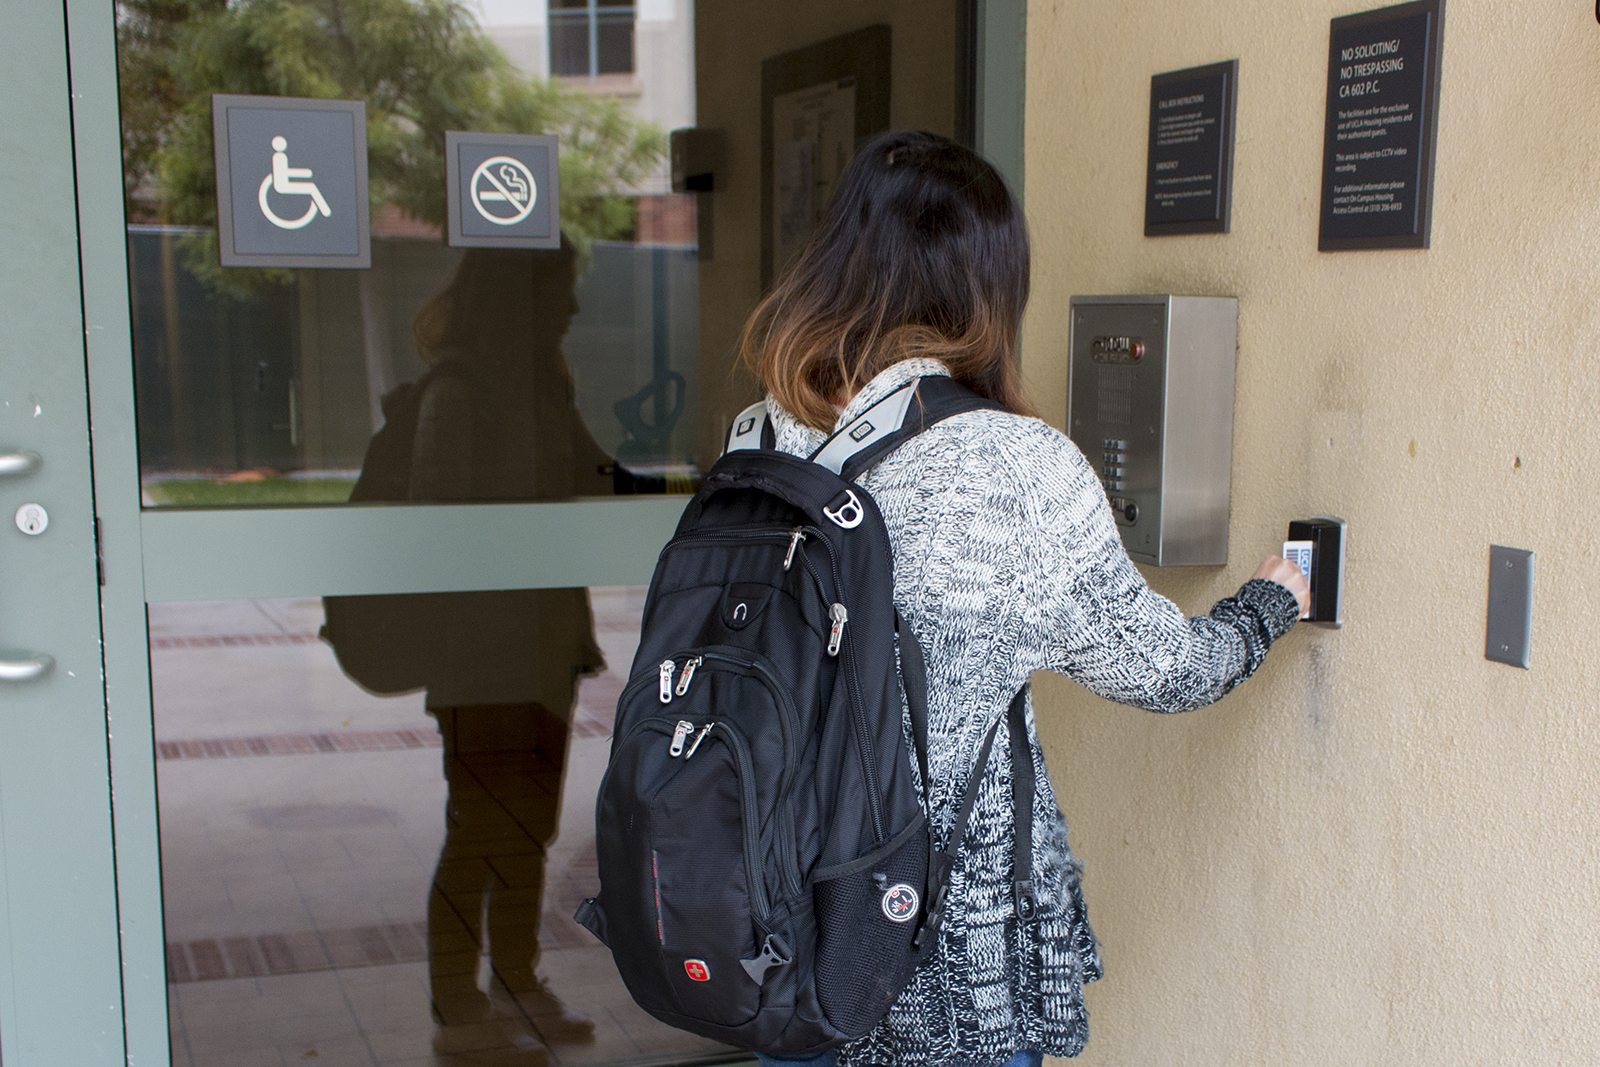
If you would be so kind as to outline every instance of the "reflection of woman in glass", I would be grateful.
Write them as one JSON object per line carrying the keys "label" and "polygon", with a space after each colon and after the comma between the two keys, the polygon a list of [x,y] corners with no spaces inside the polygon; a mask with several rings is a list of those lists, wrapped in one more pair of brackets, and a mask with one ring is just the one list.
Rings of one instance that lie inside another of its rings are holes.
{"label": "reflection of woman in glass", "polygon": [[555,251],[473,250],[467,251],[451,284],[421,309],[412,328],[419,352],[431,369],[423,379],[411,471],[410,498],[419,501],[550,499],[611,493],[610,458],[597,446],[576,410],[573,379],[560,345],[578,309],[575,292],[575,253],[569,244]]}
{"label": "reflection of woman in glass", "polygon": [[[517,1063],[539,1063],[547,1054],[539,1044],[592,1040],[589,1020],[565,1008],[535,975],[546,847],[554,839],[571,716],[579,678],[603,669],[586,588],[456,593],[445,597],[438,663],[430,672],[426,702],[444,737],[444,768],[449,787],[446,835],[429,904],[431,979],[436,1013],[445,1025],[437,1041],[441,1052],[459,1052],[484,1040],[469,1024],[498,1019],[511,1043],[527,1050]],[[547,251],[470,250],[450,284],[421,310],[413,326],[417,347],[430,369],[420,382],[407,496],[414,501],[537,500],[611,493],[610,458],[597,446],[575,408],[573,380],[560,346],[577,310],[573,248]]]}

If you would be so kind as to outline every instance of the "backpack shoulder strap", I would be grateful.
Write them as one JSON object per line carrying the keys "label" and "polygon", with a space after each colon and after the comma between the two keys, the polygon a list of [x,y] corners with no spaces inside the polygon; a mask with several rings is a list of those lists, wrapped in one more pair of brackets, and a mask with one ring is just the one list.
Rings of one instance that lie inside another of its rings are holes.
{"label": "backpack shoulder strap", "polygon": [[968,411],[987,409],[1001,410],[1000,405],[981,397],[965,386],[946,376],[930,376],[912,380],[889,394],[830,436],[809,458],[849,481],[853,481],[895,449],[937,422]]}
{"label": "backpack shoulder strap", "polygon": [[742,410],[733,422],[725,448],[724,453],[745,449],[774,449],[776,445],[775,432],[766,401],[763,400]]}
{"label": "backpack shoulder strap", "polygon": [[[1012,700],[1004,720],[1007,725],[1012,766],[1013,852],[1013,901],[1018,918],[1024,922],[1034,919],[1037,913],[1037,900],[1032,878],[1032,820],[1036,770],[1026,728],[1026,708],[1029,685],[1025,683]],[[950,872],[955,865],[956,853],[961,847],[985,774],[993,743],[1002,720],[997,719],[985,733],[970,775],[944,853],[931,857],[927,883],[928,907],[914,938],[914,945],[920,948],[927,935],[936,935],[941,925]]]}

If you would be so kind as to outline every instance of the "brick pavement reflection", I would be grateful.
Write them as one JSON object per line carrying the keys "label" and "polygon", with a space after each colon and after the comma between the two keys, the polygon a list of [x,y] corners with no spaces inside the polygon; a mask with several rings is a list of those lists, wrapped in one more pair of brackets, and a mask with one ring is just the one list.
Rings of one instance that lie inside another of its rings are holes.
{"label": "brick pavement reflection", "polygon": [[[477,841],[459,839],[441,864],[446,792],[437,724],[424,712],[422,695],[374,697],[344,678],[327,646],[315,640],[322,605],[313,599],[150,606],[170,1012],[174,1064],[184,1067],[246,1067],[295,1063],[387,1067],[704,1062],[726,1057],[724,1048],[657,1023],[633,1004],[618,980],[609,953],[569,918],[580,900],[595,891],[592,804],[609,746],[609,722],[636,644],[643,588],[592,589],[597,636],[611,669],[581,683],[562,769],[536,752],[461,754],[474,789],[457,794],[486,813]],[[537,944],[537,969],[512,967],[484,946],[483,929],[504,929],[507,921],[529,927],[526,946]]]}

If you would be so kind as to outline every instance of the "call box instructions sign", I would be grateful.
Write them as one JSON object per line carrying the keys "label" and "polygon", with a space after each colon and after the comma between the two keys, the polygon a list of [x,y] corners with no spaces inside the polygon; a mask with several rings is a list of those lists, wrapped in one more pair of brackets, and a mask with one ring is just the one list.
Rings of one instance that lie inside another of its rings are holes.
{"label": "call box instructions sign", "polygon": [[1235,88],[1238,61],[1222,63],[1152,76],[1145,223],[1145,236],[1228,231],[1230,222]]}
{"label": "call box instructions sign", "polygon": [[214,94],[213,99],[220,253],[223,266],[329,267],[366,268],[371,266],[364,102]]}
{"label": "call box instructions sign", "polygon": [[448,244],[460,247],[553,248],[560,247],[559,208],[558,145],[556,136],[446,131],[446,153]]}
{"label": "call box instructions sign", "polygon": [[1376,248],[1425,248],[1429,244],[1443,0],[1426,0],[1332,20],[1331,27],[1319,244],[1321,250]]}

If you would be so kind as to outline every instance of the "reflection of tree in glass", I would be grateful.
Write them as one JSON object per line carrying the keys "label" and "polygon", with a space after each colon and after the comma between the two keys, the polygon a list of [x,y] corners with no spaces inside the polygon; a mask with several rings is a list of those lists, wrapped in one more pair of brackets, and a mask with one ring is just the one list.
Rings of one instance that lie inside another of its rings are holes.
{"label": "reflection of tree in glass", "polygon": [[188,240],[188,265],[197,275],[230,288],[246,290],[289,279],[289,271],[228,269],[218,267],[210,94],[226,93],[364,100],[367,107],[368,161],[373,210],[389,203],[426,222],[442,226],[445,213],[444,130],[558,134],[560,138],[561,228],[583,251],[591,240],[623,236],[633,225],[633,204],[617,191],[641,181],[662,158],[666,142],[660,129],[633,116],[617,102],[521,74],[478,27],[468,8],[451,0],[121,0],[117,3],[125,175],[130,219],[207,228]]}

